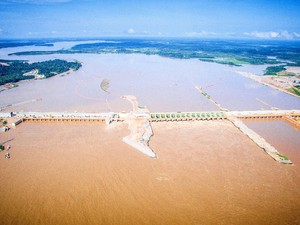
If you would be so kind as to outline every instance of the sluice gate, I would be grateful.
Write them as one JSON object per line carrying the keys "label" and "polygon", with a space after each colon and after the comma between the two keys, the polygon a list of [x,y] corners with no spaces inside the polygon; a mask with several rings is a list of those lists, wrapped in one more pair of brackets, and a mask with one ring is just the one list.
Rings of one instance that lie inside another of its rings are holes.
{"label": "sluice gate", "polygon": [[225,113],[223,112],[218,112],[220,111],[216,112],[173,112],[161,113],[163,112],[157,113],[150,113],[150,119],[148,119],[152,122],[174,121],[185,121],[204,120],[217,120],[226,119],[227,117]]}

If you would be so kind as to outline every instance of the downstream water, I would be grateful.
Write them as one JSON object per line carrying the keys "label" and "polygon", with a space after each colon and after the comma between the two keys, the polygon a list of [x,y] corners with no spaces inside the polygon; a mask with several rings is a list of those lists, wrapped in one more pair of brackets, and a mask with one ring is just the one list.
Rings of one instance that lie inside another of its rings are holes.
{"label": "downstream water", "polygon": [[244,120],[245,124],[250,128],[256,132],[261,136],[268,142],[272,144],[279,152],[287,156],[291,159],[296,166],[298,171],[300,172],[300,166],[299,168],[300,162],[300,128],[296,128],[290,125],[282,120],[253,120]]}

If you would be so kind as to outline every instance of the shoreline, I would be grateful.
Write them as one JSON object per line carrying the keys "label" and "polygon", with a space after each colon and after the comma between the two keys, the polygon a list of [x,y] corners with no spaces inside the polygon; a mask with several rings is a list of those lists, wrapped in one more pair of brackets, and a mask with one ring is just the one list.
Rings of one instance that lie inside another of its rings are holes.
{"label": "shoreline", "polygon": [[295,97],[300,98],[300,96],[297,95],[284,89],[269,83],[265,82],[261,80],[262,76],[258,76],[254,74],[249,72],[239,71],[233,71],[236,73],[242,76],[255,81],[259,83],[272,88],[285,93],[288,94],[289,94]]}
{"label": "shoreline", "polygon": [[[53,76],[46,78],[36,78],[21,80],[17,82],[13,83],[8,83],[1,85],[0,86],[0,93],[11,89],[16,88],[24,83],[32,82],[42,80],[48,80],[55,77],[63,77],[69,75],[73,72],[77,72],[72,69],[69,69],[69,70],[62,73],[57,74]],[[4,86],[12,86],[8,88],[7,88]],[[79,70],[81,69],[80,67]]]}

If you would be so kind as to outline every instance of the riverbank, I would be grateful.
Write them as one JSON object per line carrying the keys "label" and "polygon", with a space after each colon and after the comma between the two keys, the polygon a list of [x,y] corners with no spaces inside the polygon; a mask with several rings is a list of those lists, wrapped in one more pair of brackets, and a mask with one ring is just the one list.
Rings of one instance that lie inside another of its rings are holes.
{"label": "riverbank", "polygon": [[236,73],[241,75],[245,77],[253,80],[259,83],[270,87],[277,90],[291,95],[296,97],[300,98],[300,96],[288,90],[288,89],[292,88],[291,84],[291,81],[289,81],[290,77],[286,77],[282,76],[283,77],[269,76],[259,76],[249,72],[239,71],[233,71]]}
{"label": "riverbank", "polygon": [[[155,135],[151,138],[150,146],[160,157],[156,159],[149,158],[121,141],[129,132],[126,125],[113,123],[108,127],[88,124],[45,124],[27,123],[21,124],[18,128],[0,136],[0,142],[11,140],[11,159],[5,159],[4,154],[0,153],[0,208],[0,221],[4,224],[71,224],[238,224],[297,224],[300,220],[299,214],[300,180],[298,166],[288,167],[275,162],[228,121],[198,121],[177,123],[164,122],[151,124]],[[291,161],[300,161],[292,158]]]}
{"label": "riverbank", "polygon": [[55,76],[48,77],[47,78],[40,75],[36,71],[34,74],[35,78],[33,79],[20,80],[16,82],[3,84],[4,85],[0,85],[0,92],[7,91],[5,90],[10,90],[10,89],[19,87],[19,85],[21,85],[26,82],[32,82],[37,80],[48,79],[54,78],[56,76],[60,76],[61,77],[66,76],[73,72],[77,71],[78,70],[70,69],[66,71],[58,74],[53,75]]}

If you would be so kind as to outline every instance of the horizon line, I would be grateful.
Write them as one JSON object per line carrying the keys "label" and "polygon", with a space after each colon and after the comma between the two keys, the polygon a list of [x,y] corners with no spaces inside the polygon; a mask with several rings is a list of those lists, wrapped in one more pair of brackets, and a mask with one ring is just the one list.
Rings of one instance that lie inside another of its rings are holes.
{"label": "horizon line", "polygon": [[108,36],[80,37],[0,37],[0,41],[17,40],[21,40],[25,41],[30,40],[62,40],[60,39],[69,40],[87,40],[108,39],[179,39],[200,40],[232,40],[251,41],[276,41],[295,42],[299,42],[300,40],[300,39],[296,39],[274,38],[262,38],[240,37],[200,37],[178,36],[137,36],[139,35],[134,36],[114,35],[116,36],[106,35]]}

